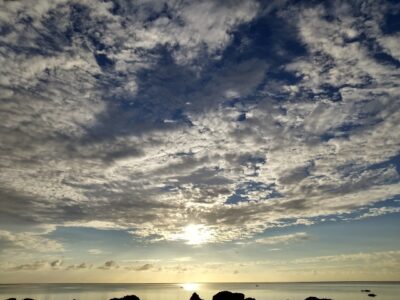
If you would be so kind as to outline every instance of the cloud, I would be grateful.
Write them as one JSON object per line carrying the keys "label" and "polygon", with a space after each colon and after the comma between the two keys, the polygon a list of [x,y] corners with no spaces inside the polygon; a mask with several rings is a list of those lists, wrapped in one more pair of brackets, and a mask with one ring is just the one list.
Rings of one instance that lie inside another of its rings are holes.
{"label": "cloud", "polygon": [[[70,270],[77,270],[90,269],[94,266],[92,264],[88,264],[84,262],[82,263],[73,265],[69,265],[65,270],[69,271]],[[103,266],[98,268],[101,269],[111,269],[111,266],[106,266],[106,264]]]}
{"label": "cloud", "polygon": [[187,257],[178,257],[173,259],[174,261],[181,262],[188,262],[192,260],[192,257],[185,256]]}
{"label": "cloud", "polygon": [[44,260],[38,260],[31,263],[18,264],[16,265],[14,264],[10,264],[10,263],[5,266],[1,266],[1,269],[8,271],[28,271],[49,270],[60,270],[60,269],[63,265],[63,261],[59,259],[55,259],[57,260],[48,261]]}
{"label": "cloud", "polygon": [[14,267],[7,269],[10,271],[36,271],[48,267],[48,263],[43,261],[37,261],[31,264],[24,264],[18,265]]}
{"label": "cloud", "polygon": [[135,269],[137,271],[145,271],[153,268],[155,266],[151,264],[145,264]]}
{"label": "cloud", "polygon": [[366,212],[360,216],[359,215],[358,219],[362,219],[371,217],[375,217],[391,213],[399,213],[400,211],[400,207],[380,207],[378,208],[371,208]]}
{"label": "cloud", "polygon": [[317,269],[322,272],[326,272],[328,270],[338,270],[341,272],[347,272],[352,270],[356,267],[364,271],[370,270],[372,266],[376,267],[378,269],[384,268],[387,272],[389,270],[397,272],[400,266],[400,252],[396,250],[390,250],[386,251],[357,252],[339,253],[333,255],[315,256],[305,255],[301,257],[290,259],[277,259],[271,260],[249,261],[242,263],[241,267],[255,268],[260,267],[264,269],[268,266],[269,270],[290,271],[295,272],[303,270]]}
{"label": "cloud", "polygon": [[59,259],[55,260],[50,262],[50,266],[54,268],[59,267],[63,264],[63,261]]}
{"label": "cloud", "polygon": [[337,263],[358,264],[362,263],[369,264],[377,264],[381,263],[386,266],[392,264],[392,267],[400,267],[400,251],[381,251],[379,252],[364,252],[347,254],[324,256],[320,256],[308,258],[303,258],[294,260],[293,263],[298,264],[307,264],[322,263],[333,264]]}
{"label": "cloud", "polygon": [[[254,1],[197,1],[99,3],[62,1],[8,1],[1,4],[2,28],[6,28],[0,39],[4,49],[0,79],[1,161],[0,188],[1,192],[0,223],[12,228],[22,226],[26,233],[2,231],[0,243],[26,250],[61,251],[62,245],[43,236],[28,234],[30,228],[82,227],[128,230],[134,238],[153,241],[172,240],[188,225],[193,224],[206,228],[213,233],[210,242],[245,240],[270,228],[301,224],[312,225],[318,217],[335,216],[363,210],[368,206],[400,194],[398,126],[400,118],[396,39],[396,33],[383,33],[382,26],[386,13],[391,10],[391,3],[333,3],[329,10],[323,3],[312,7],[302,3],[273,5],[274,9]],[[255,30],[264,23],[280,29],[280,38],[266,33],[263,41],[245,30]],[[264,56],[267,51],[273,51],[273,59]],[[108,269],[116,267],[111,263],[99,267]],[[370,216],[383,213],[371,210]]]}
{"label": "cloud", "polygon": [[310,237],[307,233],[303,232],[299,232],[297,233],[289,234],[285,235],[275,236],[258,239],[254,240],[258,243],[267,245],[288,244],[294,242],[305,241],[310,239]]}
{"label": "cloud", "polygon": [[105,270],[118,269],[119,267],[119,266],[115,261],[111,260],[110,261],[106,261],[103,265],[98,267],[98,269]]}
{"label": "cloud", "polygon": [[64,252],[64,247],[60,242],[43,237],[34,233],[30,233],[26,232],[22,233],[15,233],[8,231],[4,230],[0,230],[0,247],[2,251],[17,251],[42,252]]}
{"label": "cloud", "polygon": [[[52,271],[67,270],[65,271],[90,269],[94,266],[85,262],[65,266],[65,262],[60,259],[50,260],[51,261],[43,260],[39,260],[32,263],[14,264],[9,263],[0,267],[2,270],[9,271],[27,271],[25,272],[34,271],[41,271],[39,270],[48,271]],[[103,269],[110,269],[114,267],[114,265],[110,266],[109,264],[105,264]]]}
{"label": "cloud", "polygon": [[90,249],[89,248],[88,253],[94,255],[98,255],[103,253],[103,251],[99,249]]}
{"label": "cloud", "polygon": [[148,263],[138,266],[129,266],[129,265],[124,267],[124,269],[131,271],[135,271],[139,272],[143,271],[147,271],[151,269],[155,269],[155,265],[150,263]]}

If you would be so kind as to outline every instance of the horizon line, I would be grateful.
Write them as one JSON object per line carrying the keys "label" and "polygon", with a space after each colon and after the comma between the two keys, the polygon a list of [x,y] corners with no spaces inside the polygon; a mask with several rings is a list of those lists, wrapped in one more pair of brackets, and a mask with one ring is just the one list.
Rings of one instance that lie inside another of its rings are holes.
{"label": "horizon line", "polygon": [[320,284],[327,283],[325,284],[344,283],[379,283],[400,284],[400,280],[389,280],[381,281],[371,280],[353,281],[349,281],[343,280],[341,281],[233,281],[216,281],[212,282],[198,281],[172,282],[110,282],[46,282],[32,282],[10,283],[0,283],[0,285],[12,285],[35,284],[117,284],[115,285],[122,284],[159,284],[185,284],[189,283],[200,284],[240,284],[238,283],[247,284],[308,284]]}

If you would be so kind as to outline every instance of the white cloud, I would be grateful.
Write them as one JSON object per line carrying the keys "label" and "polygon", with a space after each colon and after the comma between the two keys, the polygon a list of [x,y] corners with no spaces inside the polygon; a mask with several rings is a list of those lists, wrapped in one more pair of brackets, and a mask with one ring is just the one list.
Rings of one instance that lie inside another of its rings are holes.
{"label": "white cloud", "polygon": [[90,249],[89,248],[88,253],[94,255],[98,255],[103,253],[103,251],[99,249]]}
{"label": "white cloud", "polygon": [[378,208],[371,208],[365,213],[358,217],[360,219],[368,218],[371,217],[375,217],[383,215],[390,213],[399,213],[400,211],[400,207],[380,207]]}
{"label": "white cloud", "polygon": [[400,48],[399,44],[400,36],[399,34],[392,34],[394,35],[389,35],[378,37],[378,40],[386,51],[389,54],[398,61],[400,61]]}

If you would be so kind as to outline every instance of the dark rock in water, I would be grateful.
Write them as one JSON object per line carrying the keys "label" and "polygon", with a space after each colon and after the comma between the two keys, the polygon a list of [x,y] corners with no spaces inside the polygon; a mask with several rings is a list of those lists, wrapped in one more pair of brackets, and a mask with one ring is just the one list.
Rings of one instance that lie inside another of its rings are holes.
{"label": "dark rock in water", "polygon": [[372,292],[368,289],[364,289],[366,290],[361,290],[361,292],[369,293]]}
{"label": "dark rock in water", "polygon": [[197,293],[193,293],[190,299],[191,300],[202,300]]}
{"label": "dark rock in water", "polygon": [[376,297],[376,294],[371,293],[367,295],[370,297]]}
{"label": "dark rock in water", "polygon": [[126,296],[125,296],[121,298],[113,298],[109,300],[140,300],[140,298],[134,295],[128,295]]}
{"label": "dark rock in water", "polygon": [[16,298],[9,298],[6,300],[16,300]]}
{"label": "dark rock in water", "polygon": [[257,300],[254,298],[247,298],[244,300]]}
{"label": "dark rock in water", "polygon": [[24,300],[33,300],[35,299],[29,298],[24,298]]}
{"label": "dark rock in water", "polygon": [[213,300],[245,300],[245,298],[244,294],[240,293],[233,293],[229,291],[222,291],[213,296]]}
{"label": "dark rock in water", "polygon": [[325,298],[320,298],[312,296],[309,297],[304,300],[331,300],[333,299]]}

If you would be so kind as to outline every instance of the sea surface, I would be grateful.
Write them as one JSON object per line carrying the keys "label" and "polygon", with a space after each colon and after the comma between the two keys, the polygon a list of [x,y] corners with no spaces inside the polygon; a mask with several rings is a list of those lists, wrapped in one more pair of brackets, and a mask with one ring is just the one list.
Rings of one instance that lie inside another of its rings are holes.
{"label": "sea surface", "polygon": [[[203,300],[211,300],[213,295],[219,291],[226,290],[243,293],[248,297],[252,297],[258,300],[303,300],[309,296],[316,296],[322,298],[330,298],[336,300],[367,300],[371,299],[382,300],[400,300],[400,282],[382,283],[377,283],[366,282],[362,283],[220,283],[152,284],[0,284],[0,300],[12,297],[19,299],[27,297],[39,300],[74,300],[72,299],[103,300],[133,294],[137,295],[141,300],[188,300],[194,291],[198,293]],[[378,296],[374,298],[368,297],[367,293],[362,293],[361,289],[368,289]]]}

